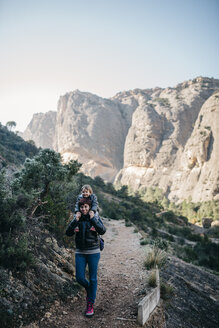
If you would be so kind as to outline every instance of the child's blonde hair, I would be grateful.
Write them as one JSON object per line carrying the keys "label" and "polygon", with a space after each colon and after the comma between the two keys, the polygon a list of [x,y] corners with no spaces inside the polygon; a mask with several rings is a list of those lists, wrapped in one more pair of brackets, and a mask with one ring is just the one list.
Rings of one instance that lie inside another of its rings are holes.
{"label": "child's blonde hair", "polygon": [[87,184],[86,183],[83,187],[82,185],[81,191],[85,190],[84,189],[88,190],[91,194],[93,194],[93,190],[91,186]]}

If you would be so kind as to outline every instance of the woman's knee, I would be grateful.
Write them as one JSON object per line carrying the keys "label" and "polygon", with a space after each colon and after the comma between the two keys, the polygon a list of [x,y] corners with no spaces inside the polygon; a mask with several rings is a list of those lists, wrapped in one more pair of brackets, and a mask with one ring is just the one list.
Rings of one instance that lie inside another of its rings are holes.
{"label": "woman's knee", "polygon": [[79,275],[76,274],[76,280],[79,284],[84,285],[86,285],[86,280],[83,276]]}
{"label": "woman's knee", "polygon": [[90,279],[90,285],[96,285],[97,283],[97,278],[93,277],[91,278]]}

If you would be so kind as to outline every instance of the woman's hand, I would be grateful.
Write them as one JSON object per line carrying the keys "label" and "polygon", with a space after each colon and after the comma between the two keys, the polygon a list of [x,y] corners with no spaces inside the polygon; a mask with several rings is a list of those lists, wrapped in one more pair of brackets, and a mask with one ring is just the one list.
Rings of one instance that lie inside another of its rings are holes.
{"label": "woman's hand", "polygon": [[76,215],[76,219],[78,222],[81,216],[81,212],[77,212]]}
{"label": "woman's hand", "polygon": [[90,218],[93,218],[94,216],[94,211],[90,210],[92,211],[89,211]]}

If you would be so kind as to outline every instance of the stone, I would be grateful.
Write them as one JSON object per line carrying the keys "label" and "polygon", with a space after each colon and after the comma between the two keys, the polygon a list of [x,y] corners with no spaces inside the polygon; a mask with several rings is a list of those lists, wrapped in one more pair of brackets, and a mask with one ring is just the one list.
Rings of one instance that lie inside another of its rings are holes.
{"label": "stone", "polygon": [[202,222],[203,228],[208,229],[210,228],[213,221],[213,219],[209,218],[202,218]]}
{"label": "stone", "polygon": [[219,225],[219,220],[216,220],[212,222],[211,227],[218,227]]}
{"label": "stone", "polygon": [[53,313],[47,312],[46,312],[44,316],[45,318],[49,318],[52,314]]}

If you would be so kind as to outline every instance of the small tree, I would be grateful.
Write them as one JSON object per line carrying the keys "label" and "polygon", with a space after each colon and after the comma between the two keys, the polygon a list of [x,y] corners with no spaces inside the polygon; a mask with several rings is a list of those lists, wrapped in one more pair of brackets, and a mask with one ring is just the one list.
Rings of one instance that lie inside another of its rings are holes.
{"label": "small tree", "polygon": [[25,159],[24,167],[21,171],[17,173],[15,182],[14,184],[15,190],[21,187],[28,191],[34,190],[38,197],[42,200],[45,198],[48,193],[51,183],[60,181],[61,182],[67,179],[76,174],[79,169],[81,165],[76,161],[72,161],[67,164],[63,165],[61,162],[61,158],[60,154],[50,149],[43,149],[32,159]]}
{"label": "small tree", "polygon": [[6,124],[6,126],[10,131],[14,128],[16,127],[16,122],[14,121],[8,121]]}
{"label": "small tree", "polygon": [[37,145],[35,143],[34,140],[28,140],[27,142],[32,145],[35,146]]}

